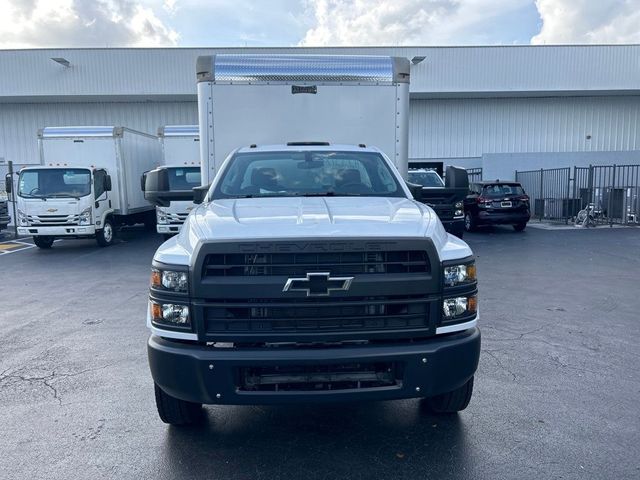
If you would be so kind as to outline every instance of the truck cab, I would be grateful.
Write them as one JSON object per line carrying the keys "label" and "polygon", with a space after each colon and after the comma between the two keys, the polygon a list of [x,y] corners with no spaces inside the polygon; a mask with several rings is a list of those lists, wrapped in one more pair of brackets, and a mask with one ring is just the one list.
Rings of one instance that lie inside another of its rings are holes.
{"label": "truck cab", "polygon": [[[199,142],[199,133],[197,125],[169,125],[158,128],[158,138],[161,145],[162,155],[162,164],[168,171],[169,190],[176,191],[190,190],[201,185],[200,149]],[[172,202],[167,206],[156,206],[156,214],[157,232],[163,235],[167,239],[178,233],[188,214],[196,205],[191,201],[177,200]],[[144,192],[144,177],[141,185]]]}
{"label": "truck cab", "polygon": [[28,167],[19,171],[17,197],[17,221],[19,234],[33,236],[36,245],[41,248],[51,248],[55,237],[97,237],[98,243],[111,244],[114,235],[113,224],[105,220],[109,210],[109,193],[111,189],[111,178],[104,169],[65,167]]}
{"label": "truck cab", "polygon": [[[405,100],[408,93],[408,60],[387,57],[295,56],[218,56],[198,60],[197,69],[201,137],[202,186],[189,191],[170,191],[167,169],[159,168],[146,174],[145,197],[159,206],[177,200],[192,199],[197,206],[188,216],[179,234],[159,246],[151,266],[147,324],[151,333],[147,348],[158,413],[163,422],[175,425],[190,425],[202,419],[202,404],[226,405],[356,401],[422,398],[433,412],[448,413],[463,410],[470,402],[480,349],[479,319],[475,259],[467,243],[447,233],[432,208],[416,200],[423,188],[406,182],[406,135]],[[312,139],[313,131],[335,138],[364,138],[362,142],[347,143]],[[281,138],[290,132],[303,141],[253,142],[249,138]],[[231,142],[244,137],[244,142],[227,151]],[[386,149],[375,147],[374,134]]]}

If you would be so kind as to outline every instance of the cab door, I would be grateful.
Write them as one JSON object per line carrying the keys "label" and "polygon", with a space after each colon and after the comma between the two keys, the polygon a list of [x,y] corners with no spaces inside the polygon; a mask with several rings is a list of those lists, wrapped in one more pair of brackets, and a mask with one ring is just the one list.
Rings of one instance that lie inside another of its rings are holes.
{"label": "cab door", "polygon": [[106,187],[107,181],[107,172],[103,169],[98,169],[94,171],[94,197],[95,201],[94,206],[94,221],[97,229],[102,229],[102,222],[105,212],[111,209],[111,202],[109,198],[109,193]]}

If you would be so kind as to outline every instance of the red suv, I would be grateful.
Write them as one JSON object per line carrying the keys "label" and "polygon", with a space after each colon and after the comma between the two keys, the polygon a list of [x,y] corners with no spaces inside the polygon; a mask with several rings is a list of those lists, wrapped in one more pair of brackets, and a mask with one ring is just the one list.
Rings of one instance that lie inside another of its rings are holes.
{"label": "red suv", "polygon": [[465,231],[474,231],[478,226],[492,225],[512,225],[516,231],[523,231],[530,218],[530,208],[529,199],[520,183],[511,181],[487,181],[470,184],[470,192],[464,201],[465,221]]}

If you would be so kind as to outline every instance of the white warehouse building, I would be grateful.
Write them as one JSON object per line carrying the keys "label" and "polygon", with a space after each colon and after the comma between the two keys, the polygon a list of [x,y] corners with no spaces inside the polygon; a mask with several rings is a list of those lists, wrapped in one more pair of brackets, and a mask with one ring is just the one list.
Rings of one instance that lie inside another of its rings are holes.
{"label": "white warehouse building", "polygon": [[197,56],[218,53],[294,53],[390,55],[411,58],[409,162],[422,165],[452,164],[468,167],[482,167],[484,178],[513,178],[516,170],[592,164],[640,164],[640,45],[597,45],[588,46],[395,47],[327,48],[187,48],[131,49],[49,49],[0,51],[0,173],[6,170],[6,162],[13,161],[16,166],[38,163],[37,130],[46,126],[95,125],[121,125],[154,134],[161,125],[197,123],[195,67]]}

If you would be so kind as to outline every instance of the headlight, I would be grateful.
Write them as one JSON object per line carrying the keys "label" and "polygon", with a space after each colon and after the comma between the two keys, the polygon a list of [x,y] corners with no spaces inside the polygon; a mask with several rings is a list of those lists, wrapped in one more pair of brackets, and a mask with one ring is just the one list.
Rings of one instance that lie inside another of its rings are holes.
{"label": "headlight", "polygon": [[454,217],[463,217],[464,215],[463,210],[455,210],[454,215]]}
{"label": "headlight", "polygon": [[468,264],[449,266],[444,267],[444,283],[445,287],[451,287],[474,282],[476,279],[476,268],[475,263]]}
{"label": "headlight", "polygon": [[26,214],[19,209],[17,210],[18,224],[21,226],[28,226],[28,222]]}
{"label": "headlight", "polygon": [[168,222],[167,215],[165,211],[158,208],[156,209],[157,223],[160,224],[167,224]]}
{"label": "headlight", "polygon": [[477,312],[477,295],[468,296],[449,298],[443,299],[443,318],[446,320],[450,320],[455,318],[473,314]]}
{"label": "headlight", "polygon": [[90,225],[92,220],[92,211],[91,207],[88,207],[80,213],[79,218],[79,225]]}
{"label": "headlight", "polygon": [[463,207],[464,206],[462,201],[459,201],[455,203],[454,206],[457,209],[462,209]]}
{"label": "headlight", "polygon": [[167,270],[152,269],[150,284],[152,288],[176,292],[185,293],[188,291],[188,273],[184,272]]}
{"label": "headlight", "polygon": [[150,310],[152,321],[155,323],[163,324],[173,326],[189,327],[191,325],[190,321],[189,308],[187,305],[183,305],[167,303],[158,303],[154,301],[150,301]]}

